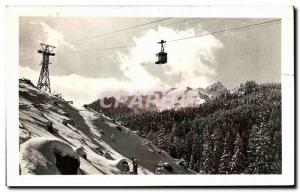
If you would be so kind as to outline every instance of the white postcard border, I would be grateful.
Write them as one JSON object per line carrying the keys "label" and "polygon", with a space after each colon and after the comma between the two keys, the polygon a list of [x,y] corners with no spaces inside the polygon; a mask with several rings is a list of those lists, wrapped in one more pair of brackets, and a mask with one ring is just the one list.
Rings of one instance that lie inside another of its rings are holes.
{"label": "white postcard border", "polygon": [[[154,6],[147,7],[143,6],[131,6],[127,7],[109,6],[103,7],[6,7],[6,14],[5,54],[6,68],[6,119],[7,157],[7,185],[10,186],[229,186],[249,186],[254,185],[259,186],[294,185],[294,90],[294,18],[293,7],[270,6],[248,7],[217,7],[213,6],[201,7],[172,7],[162,6],[158,7]],[[19,145],[18,141],[19,129],[18,120],[19,116],[18,111],[18,71],[19,43],[18,39],[19,35],[19,16],[35,16],[68,17],[74,16],[83,17],[96,17],[100,16],[121,17],[189,17],[211,17],[234,18],[281,18],[282,62],[282,131],[282,175],[149,175],[143,176],[125,175],[101,175],[67,176],[39,176],[19,175]]]}

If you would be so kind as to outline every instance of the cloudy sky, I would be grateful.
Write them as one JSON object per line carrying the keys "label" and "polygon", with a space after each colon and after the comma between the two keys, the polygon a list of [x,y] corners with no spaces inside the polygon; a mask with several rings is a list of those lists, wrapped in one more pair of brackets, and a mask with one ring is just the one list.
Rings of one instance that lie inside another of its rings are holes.
{"label": "cloudy sky", "polygon": [[[100,97],[113,95],[139,92],[143,93],[156,90],[164,90],[174,87],[205,87],[213,82],[220,81],[228,88],[233,88],[248,80],[254,80],[258,82],[279,82],[281,64],[280,47],[280,21],[255,26],[224,33],[220,33],[176,41],[172,40],[195,36],[214,32],[226,29],[230,29],[270,21],[275,19],[250,19],[182,18],[90,18],[31,17],[20,17],[19,44],[20,77],[26,77],[37,83],[40,69],[41,55],[37,53],[41,43],[46,43],[56,46],[55,56],[50,58],[50,78],[52,90],[58,93],[62,93],[65,98],[81,103],[88,103]],[[157,43],[162,39],[167,41],[165,50],[168,54],[168,63],[164,65],[155,65],[155,54],[161,49]],[[153,22],[158,20],[162,21],[124,31],[112,33],[121,29]]]}

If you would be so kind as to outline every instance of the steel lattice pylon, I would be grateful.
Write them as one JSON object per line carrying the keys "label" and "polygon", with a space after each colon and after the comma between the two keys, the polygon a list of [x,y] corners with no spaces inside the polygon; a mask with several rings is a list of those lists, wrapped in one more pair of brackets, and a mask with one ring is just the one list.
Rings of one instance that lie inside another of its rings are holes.
{"label": "steel lattice pylon", "polygon": [[39,78],[37,86],[39,89],[47,91],[50,93],[51,93],[50,83],[49,72],[49,56],[55,56],[55,52],[54,54],[53,51],[55,47],[53,46],[41,43],[41,45],[40,43],[42,49],[37,52],[43,55],[42,61],[40,65],[42,65],[42,67]]}

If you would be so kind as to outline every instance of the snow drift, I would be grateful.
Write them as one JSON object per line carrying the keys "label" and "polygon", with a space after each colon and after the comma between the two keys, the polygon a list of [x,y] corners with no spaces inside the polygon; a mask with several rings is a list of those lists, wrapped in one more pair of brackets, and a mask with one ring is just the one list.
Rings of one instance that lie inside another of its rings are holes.
{"label": "snow drift", "polygon": [[[32,138],[27,141],[21,145],[20,150],[20,162],[21,174],[45,175],[62,174],[76,174],[80,164],[79,160],[79,156],[73,151],[72,147],[64,143],[57,140],[50,139],[43,137],[35,137],[37,138]],[[69,160],[64,160],[67,156]]]}

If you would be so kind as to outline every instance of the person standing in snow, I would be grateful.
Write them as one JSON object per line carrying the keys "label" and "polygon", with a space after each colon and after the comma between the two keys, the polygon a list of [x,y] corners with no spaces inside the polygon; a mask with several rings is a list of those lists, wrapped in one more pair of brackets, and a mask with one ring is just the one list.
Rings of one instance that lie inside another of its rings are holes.
{"label": "person standing in snow", "polygon": [[114,138],[114,134],[112,134],[111,137],[112,142],[115,142]]}
{"label": "person standing in snow", "polygon": [[136,174],[137,176],[137,172],[138,164],[137,159],[134,158],[136,157],[132,157],[133,170],[133,174]]}

